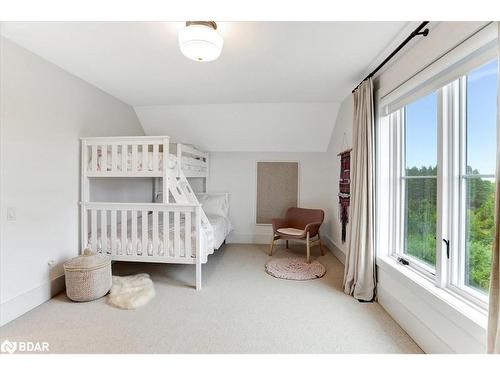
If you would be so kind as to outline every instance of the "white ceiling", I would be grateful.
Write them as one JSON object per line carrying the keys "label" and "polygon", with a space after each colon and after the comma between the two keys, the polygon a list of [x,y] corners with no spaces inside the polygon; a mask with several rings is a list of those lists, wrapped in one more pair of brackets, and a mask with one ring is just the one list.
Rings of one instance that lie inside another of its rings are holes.
{"label": "white ceiling", "polygon": [[87,22],[33,23],[3,23],[2,34],[16,43],[133,106],[185,104],[289,102],[340,102],[362,78],[379,53],[393,41],[407,24],[407,22],[219,22],[219,30],[224,38],[224,48],[220,59],[209,63],[200,63],[189,60],[180,53],[177,42],[177,29],[183,25],[177,22]]}
{"label": "white ceiling", "polygon": [[140,106],[134,108],[146,134],[159,135],[168,134],[174,142],[193,144],[207,151],[285,152],[321,152],[327,150],[339,107],[339,103],[234,103],[230,104]]}

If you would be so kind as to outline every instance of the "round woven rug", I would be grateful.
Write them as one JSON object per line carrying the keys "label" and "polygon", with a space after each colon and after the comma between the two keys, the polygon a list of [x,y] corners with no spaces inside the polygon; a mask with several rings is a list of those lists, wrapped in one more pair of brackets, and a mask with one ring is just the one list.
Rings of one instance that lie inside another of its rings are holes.
{"label": "round woven rug", "polygon": [[315,260],[310,263],[307,263],[305,258],[293,257],[286,258],[278,258],[270,260],[265,266],[266,272],[272,276],[278,278],[292,280],[307,280],[319,278],[325,275],[326,269],[322,264]]}

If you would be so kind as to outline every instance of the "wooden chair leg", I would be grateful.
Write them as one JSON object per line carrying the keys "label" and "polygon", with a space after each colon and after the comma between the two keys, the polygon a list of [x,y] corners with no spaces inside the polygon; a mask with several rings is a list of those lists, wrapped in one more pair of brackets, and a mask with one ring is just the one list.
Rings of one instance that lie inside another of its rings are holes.
{"label": "wooden chair leg", "polygon": [[307,255],[307,263],[310,263],[310,248],[309,237],[309,233],[308,231],[306,238]]}
{"label": "wooden chair leg", "polygon": [[275,240],[274,234],[273,237],[270,247],[269,257],[270,256],[272,256],[274,242]]}
{"label": "wooden chair leg", "polygon": [[319,233],[318,232],[319,246],[321,254],[321,256],[324,256],[325,255],[321,240]]}
{"label": "wooden chair leg", "polygon": [[289,246],[289,242],[290,241],[286,240],[286,247],[288,250]]}

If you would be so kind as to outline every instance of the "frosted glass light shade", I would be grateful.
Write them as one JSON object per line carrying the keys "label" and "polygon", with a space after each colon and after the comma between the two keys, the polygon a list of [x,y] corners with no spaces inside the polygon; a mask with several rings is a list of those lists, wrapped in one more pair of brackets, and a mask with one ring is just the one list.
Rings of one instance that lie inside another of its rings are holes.
{"label": "frosted glass light shade", "polygon": [[187,58],[201,62],[206,62],[215,60],[220,56],[223,46],[223,38],[219,35],[215,29],[209,26],[200,24],[190,24],[181,29],[178,35],[180,50]]}

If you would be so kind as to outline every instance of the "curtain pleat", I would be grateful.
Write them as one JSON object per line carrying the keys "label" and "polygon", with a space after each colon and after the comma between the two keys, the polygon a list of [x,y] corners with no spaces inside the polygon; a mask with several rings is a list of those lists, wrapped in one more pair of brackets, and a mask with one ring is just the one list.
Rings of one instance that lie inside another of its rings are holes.
{"label": "curtain pleat", "polygon": [[353,140],[351,166],[351,215],[343,285],[345,293],[353,296],[357,299],[363,301],[372,301],[375,297],[376,282],[375,277],[374,223],[374,114],[373,85],[372,80],[368,79],[363,82],[354,93]]}

